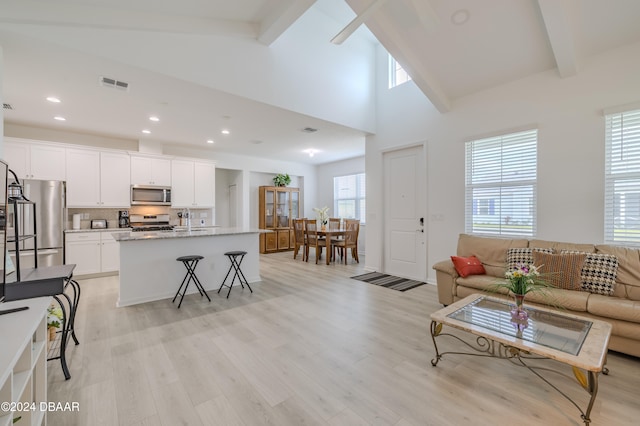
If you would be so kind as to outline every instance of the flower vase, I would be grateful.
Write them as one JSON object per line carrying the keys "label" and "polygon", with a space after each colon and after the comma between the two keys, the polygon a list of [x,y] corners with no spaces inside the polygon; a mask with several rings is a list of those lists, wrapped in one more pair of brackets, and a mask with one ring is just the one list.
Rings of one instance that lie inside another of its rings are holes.
{"label": "flower vase", "polygon": [[321,231],[324,232],[326,231],[326,225],[322,224],[324,225],[321,225]]}
{"label": "flower vase", "polygon": [[48,327],[48,337],[47,348],[49,349],[51,344],[55,339],[56,338],[56,334],[57,328],[55,327]]}
{"label": "flower vase", "polygon": [[524,304],[525,294],[514,294],[515,308],[511,312],[512,318],[518,320],[522,320],[524,321],[528,319],[528,314],[524,308],[523,304]]}

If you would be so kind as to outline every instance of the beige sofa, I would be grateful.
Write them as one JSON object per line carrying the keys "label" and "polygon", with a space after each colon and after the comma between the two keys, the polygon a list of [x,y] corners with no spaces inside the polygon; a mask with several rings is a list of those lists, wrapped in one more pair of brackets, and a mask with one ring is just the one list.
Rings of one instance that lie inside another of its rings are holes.
{"label": "beige sofa", "polygon": [[608,245],[576,244],[542,240],[510,239],[483,237],[461,234],[458,241],[457,256],[467,257],[476,256],[482,263],[486,271],[486,275],[471,275],[465,278],[458,275],[451,260],[442,261],[432,265],[436,273],[439,302],[445,306],[474,293],[481,293],[504,276],[507,265],[507,250],[511,248],[550,248],[557,252],[564,250],[574,250],[590,253],[599,253],[615,255],[619,261],[613,295],[609,296],[574,290],[551,289],[549,295],[531,293],[527,295],[527,304],[537,304],[546,305],[549,300],[572,313],[609,322],[612,326],[612,334],[608,349],[640,357],[640,249]]}

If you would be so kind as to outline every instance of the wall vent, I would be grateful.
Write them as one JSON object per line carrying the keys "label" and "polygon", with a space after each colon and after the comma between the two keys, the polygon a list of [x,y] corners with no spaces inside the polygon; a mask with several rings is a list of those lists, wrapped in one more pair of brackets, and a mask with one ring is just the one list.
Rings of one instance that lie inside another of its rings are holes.
{"label": "wall vent", "polygon": [[3,103],[3,109],[9,110],[13,110],[13,109],[12,105],[7,103]]}
{"label": "wall vent", "polygon": [[313,133],[318,131],[318,129],[309,127],[305,127],[307,128],[302,129],[302,132],[309,133]]}
{"label": "wall vent", "polygon": [[99,84],[105,87],[115,88],[116,89],[124,91],[128,91],[129,87],[129,83],[106,77],[99,77]]}

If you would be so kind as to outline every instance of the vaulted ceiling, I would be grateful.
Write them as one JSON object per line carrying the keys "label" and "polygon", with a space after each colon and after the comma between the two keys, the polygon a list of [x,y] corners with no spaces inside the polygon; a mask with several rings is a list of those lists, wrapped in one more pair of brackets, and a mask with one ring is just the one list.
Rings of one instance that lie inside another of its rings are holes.
{"label": "vaulted ceiling", "polygon": [[[0,0],[0,43],[4,51],[3,102],[12,104],[13,110],[4,110],[5,122],[99,134],[135,140],[149,137],[166,144],[186,144],[201,148],[206,135],[216,139],[213,150],[318,164],[364,154],[364,136],[372,130],[366,126],[355,126],[309,113],[308,107],[265,102],[258,94],[226,92],[187,75],[168,75],[164,66],[153,70],[117,54],[117,48],[130,40],[159,41],[156,52],[140,51],[139,56],[162,54],[161,40],[168,35],[188,35],[203,39],[243,40],[249,45],[272,46],[311,10],[331,19],[332,26],[309,26],[308,31],[320,31],[327,44],[355,17],[365,24],[341,43],[351,49],[357,43],[379,43],[409,71],[414,83],[443,115],[455,108],[456,99],[543,71],[556,69],[558,78],[570,78],[588,64],[590,57],[640,40],[640,0],[379,0],[135,0],[48,0]],[[125,98],[106,92],[96,84],[97,76],[126,75],[137,87]],[[51,122],[52,106],[42,102],[43,97],[54,92],[65,99],[64,113],[73,118],[62,124]],[[171,118],[153,126],[151,135],[141,135],[140,117],[153,113],[152,108]],[[186,61],[217,52],[203,52],[190,45],[184,54]],[[321,147],[325,153],[312,158],[302,154],[302,148]],[[96,42],[93,52],[89,38],[103,39],[114,33],[113,46]],[[325,101],[317,94],[304,100],[311,103]],[[308,127],[320,129],[312,135],[300,131]],[[231,135],[220,136],[219,129],[232,128]],[[251,49],[237,52],[238,56],[257,54]]]}

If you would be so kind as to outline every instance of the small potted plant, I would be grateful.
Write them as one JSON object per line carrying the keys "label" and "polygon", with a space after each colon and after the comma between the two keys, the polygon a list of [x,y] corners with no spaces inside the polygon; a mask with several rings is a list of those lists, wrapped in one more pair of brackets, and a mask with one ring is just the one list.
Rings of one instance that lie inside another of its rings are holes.
{"label": "small potted plant", "polygon": [[291,180],[290,176],[287,174],[277,174],[273,179],[274,185],[280,187],[284,187],[290,184]]}
{"label": "small potted plant", "polygon": [[60,327],[63,319],[63,315],[61,307],[56,307],[51,304],[47,310],[47,319],[48,341],[49,343],[55,340],[55,335],[57,331]]}

